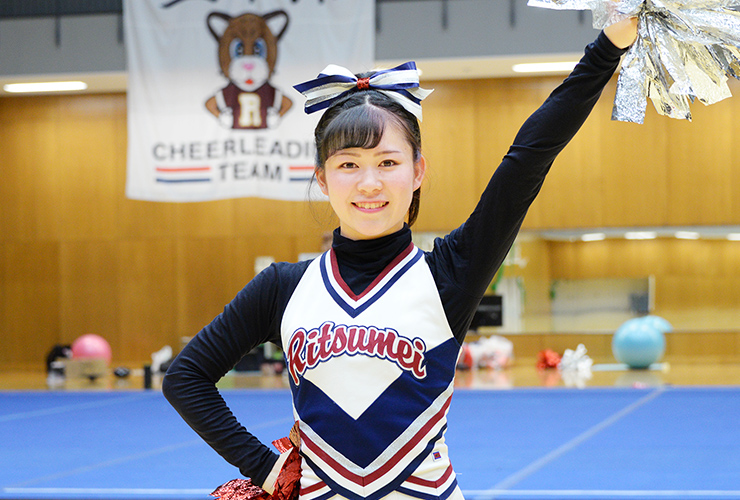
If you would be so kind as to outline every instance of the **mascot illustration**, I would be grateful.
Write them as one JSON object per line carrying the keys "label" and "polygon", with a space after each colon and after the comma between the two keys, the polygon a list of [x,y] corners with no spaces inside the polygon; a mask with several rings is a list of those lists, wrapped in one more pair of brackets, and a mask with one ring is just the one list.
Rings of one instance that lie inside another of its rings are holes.
{"label": "mascot illustration", "polygon": [[[229,84],[207,100],[205,106],[209,112],[216,116],[224,127],[243,130],[273,128],[277,126],[281,118],[292,106],[292,101],[279,90],[271,85],[269,80],[274,71],[278,52],[277,43],[288,26],[288,15],[283,9],[260,16],[249,12],[235,17],[219,12],[213,12],[208,15],[207,22],[209,30],[218,42],[218,55],[221,72],[229,80]],[[282,24],[274,35],[267,22]]]}

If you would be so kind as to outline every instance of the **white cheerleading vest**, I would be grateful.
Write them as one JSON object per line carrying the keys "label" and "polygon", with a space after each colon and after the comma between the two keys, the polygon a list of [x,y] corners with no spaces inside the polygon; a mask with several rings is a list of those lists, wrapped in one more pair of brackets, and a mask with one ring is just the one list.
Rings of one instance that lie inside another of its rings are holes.
{"label": "white cheerleading vest", "polygon": [[361,295],[355,295],[340,277],[333,250],[328,251],[310,264],[287,304],[281,326],[281,333],[293,398],[294,415],[300,426],[302,465],[300,500],[324,500],[337,495],[355,500],[374,500],[385,497],[411,497],[430,499],[462,498],[444,441],[447,414],[453,390],[455,367],[460,348],[450,329],[432,276],[422,251],[410,244]]}

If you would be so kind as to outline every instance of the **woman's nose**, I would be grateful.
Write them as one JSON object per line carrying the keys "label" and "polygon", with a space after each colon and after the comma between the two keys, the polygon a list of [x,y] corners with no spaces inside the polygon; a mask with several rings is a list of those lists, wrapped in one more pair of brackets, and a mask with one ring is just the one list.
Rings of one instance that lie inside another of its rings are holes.
{"label": "woman's nose", "polygon": [[382,189],[382,184],[379,173],[376,169],[372,168],[367,168],[361,173],[361,177],[358,183],[358,189],[362,192],[376,192]]}

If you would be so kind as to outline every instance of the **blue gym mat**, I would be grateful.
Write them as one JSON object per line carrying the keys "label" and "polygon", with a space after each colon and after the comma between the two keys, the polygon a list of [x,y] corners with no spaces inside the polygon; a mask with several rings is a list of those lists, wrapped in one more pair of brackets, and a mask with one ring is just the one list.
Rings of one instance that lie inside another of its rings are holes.
{"label": "blue gym mat", "polygon": [[[663,387],[646,389],[623,388],[478,390],[456,389],[449,415],[448,445],[461,488],[468,500],[521,498],[542,499],[564,498],[633,499],[740,498],[740,387]],[[227,464],[189,429],[158,391],[111,392],[0,392],[0,499],[205,499],[218,485],[239,476],[237,469]],[[288,390],[233,390],[223,390],[224,397],[243,423],[266,443],[285,435],[293,422]]]}

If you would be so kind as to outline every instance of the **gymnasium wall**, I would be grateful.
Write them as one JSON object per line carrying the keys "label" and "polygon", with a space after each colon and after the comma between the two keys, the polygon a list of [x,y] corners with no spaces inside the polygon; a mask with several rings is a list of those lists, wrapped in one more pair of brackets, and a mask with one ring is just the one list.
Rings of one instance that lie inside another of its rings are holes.
{"label": "gymnasium wall", "polygon": [[[271,256],[278,260],[297,260],[299,253],[320,251],[323,235],[334,226],[326,204],[248,199],[186,204],[156,203],[128,200],[124,195],[126,152],[126,94],[100,94],[78,96],[0,97],[0,367],[40,366],[53,344],[70,342],[83,333],[99,333],[111,342],[115,363],[141,363],[166,343],[177,349],[183,336],[191,336],[213,318],[254,273],[255,257]],[[525,222],[525,229],[740,224],[740,168],[736,155],[737,131],[732,119],[740,108],[740,96],[709,107],[693,104],[694,122],[685,123],[658,116],[650,109],[644,125],[610,122],[613,81],[582,131],[557,160],[541,194]],[[425,82],[424,86],[437,89],[425,103],[423,131],[429,170],[416,231],[447,231],[463,222],[524,119],[539,105],[562,78],[507,79]],[[660,239],[646,242],[611,240],[595,243],[540,242],[532,246],[525,278],[530,285],[530,310],[547,311],[547,289],[550,278],[657,275],[656,312],[705,308],[721,311],[727,319],[739,316],[740,300],[740,243],[721,241],[679,241]],[[740,91],[733,81],[733,94]]]}

